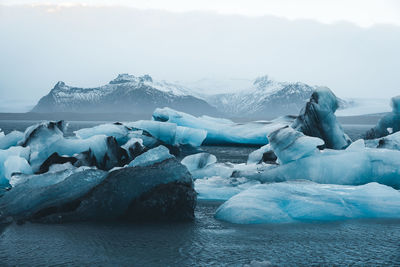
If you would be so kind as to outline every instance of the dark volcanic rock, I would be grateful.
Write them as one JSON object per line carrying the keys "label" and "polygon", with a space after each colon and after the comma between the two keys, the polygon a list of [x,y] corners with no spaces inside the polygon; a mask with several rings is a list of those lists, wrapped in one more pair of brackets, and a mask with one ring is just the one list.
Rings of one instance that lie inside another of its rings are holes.
{"label": "dark volcanic rock", "polygon": [[0,221],[8,221],[8,218],[12,218],[16,221],[31,221],[49,223],[58,223],[74,221],[151,220],[190,220],[194,218],[194,210],[196,202],[196,194],[194,190],[192,177],[185,167],[172,157],[160,163],[145,167],[128,167],[116,170],[108,173],[100,170],[86,170],[75,173],[58,183],[49,186],[39,187],[33,187],[26,183],[20,184],[6,193],[0,200]]}

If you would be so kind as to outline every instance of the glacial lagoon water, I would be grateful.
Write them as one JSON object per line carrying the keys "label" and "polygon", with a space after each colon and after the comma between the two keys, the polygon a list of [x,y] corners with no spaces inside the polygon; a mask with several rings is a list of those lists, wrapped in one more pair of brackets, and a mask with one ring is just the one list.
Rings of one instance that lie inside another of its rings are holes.
{"label": "glacial lagoon water", "polygon": [[[258,225],[236,225],[215,220],[213,216],[221,202],[199,202],[195,211],[196,218],[194,222],[182,223],[145,223],[139,224],[115,223],[109,224],[81,223],[54,225],[37,224],[9,225],[0,227],[0,266],[46,266],[50,265],[85,266],[89,265],[102,266],[243,266],[252,262],[258,266],[279,265],[285,266],[298,265],[380,265],[400,265],[400,220],[352,220],[335,222]],[[245,162],[249,153],[256,148],[242,147],[203,147],[209,152],[215,154],[220,161]],[[14,129],[21,130],[36,122],[28,121],[0,121],[0,126],[6,133]],[[372,125],[344,125],[345,130],[353,140],[359,138]],[[69,132],[84,127],[91,127],[101,122],[71,122]]]}

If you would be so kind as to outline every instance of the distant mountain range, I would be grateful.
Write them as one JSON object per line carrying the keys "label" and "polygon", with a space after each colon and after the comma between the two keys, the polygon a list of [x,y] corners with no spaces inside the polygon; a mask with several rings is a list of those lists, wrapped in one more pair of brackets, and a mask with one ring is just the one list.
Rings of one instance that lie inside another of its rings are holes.
{"label": "distant mountain range", "polygon": [[[44,113],[55,112],[108,113],[121,113],[150,114],[158,107],[168,107],[195,115],[205,115],[235,117],[262,118],[270,118],[278,116],[292,114],[297,115],[301,109],[309,99],[312,93],[317,87],[298,82],[296,83],[278,82],[270,79],[266,76],[259,77],[248,87],[235,93],[216,94],[212,95],[202,93],[202,85],[204,88],[204,81],[198,85],[191,83],[190,87],[179,84],[153,80],[151,76],[147,75],[138,77],[127,74],[120,74],[117,78],[102,86],[94,88],[82,88],[69,86],[62,82],[58,82],[48,95],[41,98],[37,105],[33,108],[32,112]],[[349,104],[345,101],[340,99],[341,107]],[[212,90],[212,83],[208,83],[206,88]]]}
{"label": "distant mountain range", "polygon": [[162,81],[153,81],[152,77],[146,75],[139,77],[127,74],[120,74],[117,78],[111,81],[106,85],[94,88],[82,88],[69,86],[62,82],[58,82],[49,93],[49,94],[41,98],[37,105],[31,111],[44,113],[53,112],[70,112],[93,113],[109,113],[111,112],[120,113],[150,114],[158,107],[169,107],[196,115],[204,114],[211,115],[215,115],[219,114],[216,108],[210,105],[204,100],[194,96],[182,86]]}

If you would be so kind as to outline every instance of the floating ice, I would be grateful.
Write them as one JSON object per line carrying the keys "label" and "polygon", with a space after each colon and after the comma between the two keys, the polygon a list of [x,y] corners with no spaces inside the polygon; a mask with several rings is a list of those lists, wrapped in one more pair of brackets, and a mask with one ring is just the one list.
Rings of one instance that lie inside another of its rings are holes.
{"label": "floating ice", "polygon": [[324,141],[327,148],[338,149],[345,149],[351,142],[350,138],[346,135],[337,120],[334,114],[339,105],[336,97],[330,89],[326,88],[318,88],[312,95],[309,101],[302,110],[297,118],[292,125],[292,127],[308,136],[318,137]]}
{"label": "floating ice", "polygon": [[357,140],[351,144],[346,148],[347,151],[351,151],[364,150],[366,146],[365,143],[365,141],[363,139],[359,139]]}
{"label": "floating ice", "polygon": [[136,157],[134,160],[129,163],[129,167],[142,166],[147,166],[155,164],[171,158],[174,158],[174,156],[170,154],[168,149],[164,146],[161,145],[148,151]]}
{"label": "floating ice", "polygon": [[396,132],[400,131],[400,96],[396,96],[391,99],[392,111],[392,112],[386,115],[378,121],[378,124],[373,128],[369,130],[366,134],[366,139],[373,139],[383,137]]}
{"label": "floating ice", "polygon": [[145,150],[145,148],[143,144],[143,140],[138,138],[131,138],[122,146],[121,147],[127,151],[129,155],[129,159],[133,160],[135,158],[139,155],[143,153]]}
{"label": "floating ice", "polygon": [[395,132],[397,133],[394,133],[378,139],[366,140],[365,142],[367,147],[376,148],[384,148],[389,149],[400,150],[400,132]]}
{"label": "floating ice", "polygon": [[264,145],[268,143],[267,134],[278,128],[288,125],[288,122],[284,120],[280,120],[269,122],[254,122],[243,124],[238,124],[226,119],[221,119],[205,116],[197,117],[181,112],[179,112],[169,108],[162,108],[164,109],[157,108],[153,114],[153,119],[157,121],[164,122],[175,123],[180,126],[198,129],[202,129],[207,132],[207,136],[203,144],[234,144],[257,145]]}
{"label": "floating ice", "polygon": [[29,158],[30,149],[26,147],[16,146],[18,147],[11,147],[5,150],[0,150],[0,185],[7,185],[13,173],[27,173],[29,174],[33,172],[29,165],[27,161]]}
{"label": "floating ice", "polygon": [[128,134],[130,130],[129,128],[124,125],[117,123],[113,123],[115,124],[103,124],[95,126],[91,128],[86,128],[78,130],[74,132],[77,137],[83,139],[87,139],[94,136],[98,135],[102,135],[111,136],[115,137],[119,145],[123,144],[128,141]]}
{"label": "floating ice", "polygon": [[52,143],[57,141],[63,137],[66,126],[63,120],[57,122],[51,121],[47,122],[44,122],[31,126],[26,129],[24,133],[24,137],[19,144],[25,147],[30,146],[32,150],[40,151],[44,147]]}
{"label": "floating ice", "polygon": [[11,176],[15,173],[32,174],[33,172],[31,167],[26,159],[18,156],[10,156],[5,160],[4,165],[4,177],[8,180],[10,180]]}
{"label": "floating ice", "polygon": [[207,178],[195,180],[195,189],[198,194],[198,200],[212,200],[225,201],[235,195],[252,186],[261,183],[255,180],[249,180],[243,177],[235,178],[230,178],[215,176]]}
{"label": "floating ice", "polygon": [[132,122],[126,124],[129,126],[145,130],[153,136],[167,144],[174,145],[183,145],[200,146],[203,142],[206,137],[207,132],[203,130],[185,127],[178,126],[174,123],[154,121],[141,120],[141,121]]}
{"label": "floating ice", "polygon": [[247,164],[258,164],[262,162],[273,163],[275,162],[277,158],[274,152],[271,148],[271,144],[267,144],[256,150],[250,153],[248,157]]}
{"label": "floating ice", "polygon": [[17,131],[13,131],[8,134],[4,136],[0,136],[0,149],[7,149],[11,147],[12,146],[16,146],[24,137],[24,133]]}
{"label": "floating ice", "polygon": [[326,150],[307,157],[301,158],[279,166],[268,168],[261,172],[258,179],[263,182],[276,182],[294,180],[309,180],[320,183],[330,184],[353,185],[359,185],[374,182],[387,185],[399,189],[400,187],[400,151],[383,149],[351,149],[347,150]]}
{"label": "floating ice", "polygon": [[241,224],[287,223],[301,221],[327,221],[357,218],[400,218],[400,192],[390,187],[374,183],[358,186],[325,185],[308,182],[287,182],[280,183],[256,185],[234,196],[217,209],[215,217],[220,220]]}
{"label": "floating ice", "polygon": [[58,183],[62,181],[66,178],[75,173],[82,172],[83,170],[92,169],[89,167],[84,167],[76,168],[71,165],[64,165],[63,167],[59,166],[54,167],[50,169],[47,173],[41,174],[19,174],[12,176],[10,180],[10,185],[15,188],[17,185],[24,184],[23,188],[29,188],[29,189],[49,186]]}
{"label": "floating ice", "polygon": [[208,153],[198,153],[196,154],[187,156],[180,162],[185,166],[186,166],[189,171],[190,172],[207,167],[208,165],[213,164],[217,162],[217,158],[213,155]]}
{"label": "floating ice", "polygon": [[286,126],[275,131],[268,135],[271,147],[278,158],[280,163],[284,164],[292,161],[318,153],[319,153],[319,149],[316,147],[324,145],[324,141],[319,138],[314,137],[306,136],[302,133],[294,130],[289,126]]}

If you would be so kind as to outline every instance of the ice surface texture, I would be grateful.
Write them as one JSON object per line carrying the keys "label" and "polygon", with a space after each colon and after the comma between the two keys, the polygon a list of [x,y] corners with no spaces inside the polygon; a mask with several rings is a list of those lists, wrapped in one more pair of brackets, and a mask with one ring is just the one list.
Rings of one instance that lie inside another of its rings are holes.
{"label": "ice surface texture", "polygon": [[310,100],[302,110],[299,116],[292,125],[292,127],[308,136],[317,137],[324,140],[326,148],[339,149],[345,149],[351,142],[350,138],[346,135],[337,120],[334,114],[339,105],[336,97],[330,89],[326,88],[319,88],[311,96]]}
{"label": "ice surface texture", "polygon": [[206,116],[197,117],[168,108],[159,109],[159,108],[153,112],[153,119],[157,121],[175,123],[180,126],[204,130],[207,132],[207,136],[203,144],[231,144],[254,145],[264,145],[268,143],[267,134],[290,123],[286,119],[281,119],[270,122],[254,122],[243,124],[238,124],[226,119],[215,118]]}
{"label": "ice surface texture", "polygon": [[339,220],[355,218],[400,218],[400,192],[390,187],[374,183],[358,186],[325,185],[308,182],[286,182],[281,183],[256,185],[234,196],[220,206],[215,215],[217,219],[240,224],[286,223],[302,221],[324,221]]}

